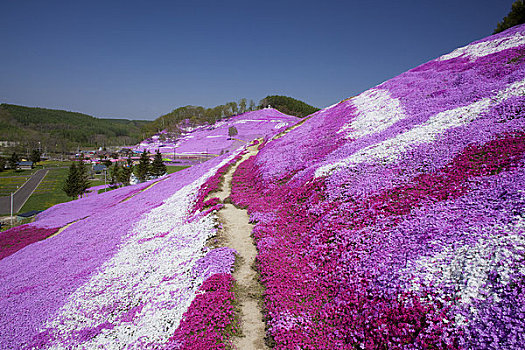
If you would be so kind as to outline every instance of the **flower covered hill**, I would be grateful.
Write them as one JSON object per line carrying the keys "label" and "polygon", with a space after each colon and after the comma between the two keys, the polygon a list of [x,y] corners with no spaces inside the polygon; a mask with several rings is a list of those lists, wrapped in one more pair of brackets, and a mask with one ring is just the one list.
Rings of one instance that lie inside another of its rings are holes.
{"label": "flower covered hill", "polygon": [[215,211],[222,206],[215,201],[205,201],[207,194],[217,188],[221,175],[244,149],[239,150],[156,180],[57,205],[40,214],[35,222],[2,232],[0,236],[0,349],[166,349],[223,348],[230,343],[227,335],[235,331],[233,320],[232,268],[236,252],[228,247],[210,249],[205,243],[218,232]]}
{"label": "flower covered hill", "polygon": [[[150,152],[155,152],[158,148],[165,157],[171,159],[174,155],[179,156],[187,156],[203,154],[208,154],[217,155],[232,151],[240,147],[245,144],[258,138],[273,135],[297,123],[301,119],[296,117],[284,114],[273,108],[267,108],[259,110],[248,112],[220,121],[213,125],[190,128],[175,140],[169,138],[168,133],[164,131],[142,142],[133,149],[140,151],[145,149]],[[230,127],[234,127],[238,131],[236,135],[229,137],[229,131]]]}
{"label": "flower covered hill", "polygon": [[247,207],[252,220],[257,223],[253,233],[259,250],[258,267],[264,287],[268,333],[277,349],[489,349],[523,349],[525,340],[525,26],[520,26],[471,44],[411,70],[356,96],[316,113],[302,125],[280,138],[267,142],[258,154],[240,165],[233,177],[232,199],[236,204]]}

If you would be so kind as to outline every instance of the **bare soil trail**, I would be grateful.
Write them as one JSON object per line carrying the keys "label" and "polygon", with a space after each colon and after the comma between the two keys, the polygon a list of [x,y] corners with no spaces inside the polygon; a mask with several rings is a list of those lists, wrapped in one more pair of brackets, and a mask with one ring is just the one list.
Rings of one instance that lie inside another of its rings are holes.
{"label": "bare soil trail", "polygon": [[263,286],[259,283],[254,267],[257,250],[252,235],[253,225],[249,223],[249,217],[246,210],[240,209],[229,203],[223,201],[230,196],[231,190],[232,175],[240,164],[251,156],[257,154],[258,144],[248,148],[248,152],[234,165],[225,173],[223,184],[219,192],[212,193],[212,197],[219,197],[225,206],[217,213],[223,229],[219,234],[224,245],[235,249],[238,253],[236,268],[232,276],[236,279],[235,297],[240,306],[241,313],[240,318],[241,337],[234,337],[234,347],[239,350],[248,350],[269,349],[265,344],[265,325],[260,305],[262,301]]}

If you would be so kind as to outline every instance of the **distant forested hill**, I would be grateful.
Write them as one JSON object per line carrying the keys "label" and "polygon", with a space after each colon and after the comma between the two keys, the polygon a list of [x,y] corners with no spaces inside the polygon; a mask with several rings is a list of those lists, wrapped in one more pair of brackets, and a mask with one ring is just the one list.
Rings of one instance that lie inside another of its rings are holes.
{"label": "distant forested hill", "polygon": [[63,151],[82,146],[88,146],[95,147],[115,145],[127,145],[136,143],[144,137],[142,128],[151,122],[145,121],[118,119],[101,119],[80,113],[49,109],[28,107],[6,104],[0,104],[0,141],[17,141],[25,145],[33,147],[40,142],[42,147],[48,147],[48,151]]}
{"label": "distant forested hill", "polygon": [[260,101],[260,108],[266,107],[269,105],[274,108],[285,114],[291,115],[299,117],[304,117],[313,113],[317,112],[319,108],[314,107],[302,101],[286,96],[273,95],[266,97]]}
{"label": "distant forested hill", "polygon": [[285,114],[300,117],[304,117],[318,111],[319,109],[303,102],[290,97],[273,95],[275,96],[268,96],[261,100],[258,107],[252,99],[248,102],[246,98],[241,98],[238,103],[234,101],[208,108],[200,106],[194,106],[190,105],[177,108],[169,113],[159,117],[146,127],[150,134],[166,129],[172,132],[177,132],[181,126],[192,126],[208,124],[213,124],[220,120],[243,113],[267,107],[269,105],[274,108]]}

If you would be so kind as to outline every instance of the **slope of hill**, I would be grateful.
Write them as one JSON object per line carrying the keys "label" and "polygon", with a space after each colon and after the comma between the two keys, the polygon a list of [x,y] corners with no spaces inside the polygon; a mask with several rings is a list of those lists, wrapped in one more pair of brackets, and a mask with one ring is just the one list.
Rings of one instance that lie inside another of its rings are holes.
{"label": "slope of hill", "polygon": [[17,141],[25,143],[36,144],[40,141],[42,147],[47,146],[50,151],[58,145],[65,149],[75,148],[79,145],[84,146],[122,145],[136,143],[142,136],[141,128],[149,122],[145,121],[118,119],[100,119],[84,114],[59,110],[28,107],[5,104],[0,104],[0,132],[2,140]]}
{"label": "slope of hill", "polygon": [[[117,348],[160,349],[169,344],[177,349],[177,343],[198,337],[192,343],[199,342],[200,348],[205,349],[223,339],[223,334],[233,321],[231,288],[232,282],[231,273],[235,252],[227,247],[211,249],[206,246],[206,241],[217,233],[214,211],[220,206],[202,201],[210,189],[216,187],[219,179],[217,173],[224,170],[240,151],[216,158],[152,182],[121,188],[99,195],[57,205],[40,214],[35,222],[0,233],[0,348],[33,349],[47,348],[70,349]],[[194,333],[199,329],[203,334],[192,336],[188,333],[177,333],[179,326]],[[187,321],[182,317],[189,309],[195,314]],[[200,303],[202,309],[189,308],[193,301]],[[202,324],[190,322],[197,317]]]}
{"label": "slope of hill", "polygon": [[267,320],[270,334],[278,349],[301,348],[360,349],[408,348],[521,349],[525,343],[525,254],[525,117],[525,26],[521,26],[461,48],[400,75],[353,98],[316,113],[302,125],[281,138],[267,143],[257,156],[242,164],[235,175],[232,196],[234,203],[247,207],[257,225],[254,232],[259,251],[259,268],[266,293]]}
{"label": "slope of hill", "polygon": [[[187,133],[170,137],[171,134],[165,131],[141,142],[135,149],[141,151],[145,149],[151,152],[155,152],[158,148],[165,158],[171,158],[175,155],[180,157],[185,156],[205,154],[217,155],[234,150],[251,141],[257,138],[269,136],[276,134],[299,121],[299,118],[284,114],[272,108],[268,108],[249,112],[219,121],[213,125],[208,125],[190,128]],[[230,138],[229,133],[230,127],[234,127],[238,133]]]}
{"label": "slope of hill", "polygon": [[[256,266],[263,284],[267,340],[277,349],[521,349],[525,343],[525,191],[525,25],[478,41],[413,69],[355,97],[315,113],[301,125],[278,137],[269,136],[280,129],[273,123],[258,154],[241,163],[233,175],[231,201],[249,209],[258,251]],[[214,248],[219,225],[214,211],[222,209],[218,198],[206,199],[219,185],[222,174],[246,152],[243,147],[153,182],[128,187],[52,207],[39,215],[35,222],[0,233],[0,348],[42,349],[169,349],[176,348],[221,349],[231,346],[231,334],[235,334],[233,277],[235,251],[227,247]],[[193,144],[206,143],[208,133]]]}

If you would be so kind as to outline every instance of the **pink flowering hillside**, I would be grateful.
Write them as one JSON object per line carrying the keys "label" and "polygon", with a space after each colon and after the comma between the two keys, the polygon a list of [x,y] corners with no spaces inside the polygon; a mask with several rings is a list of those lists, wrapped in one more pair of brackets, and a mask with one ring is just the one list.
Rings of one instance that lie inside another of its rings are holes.
{"label": "pink flowering hillside", "polygon": [[[184,134],[175,142],[172,140],[163,140],[162,133],[155,135],[151,138],[144,141],[135,147],[135,149],[141,151],[145,149],[151,152],[155,152],[158,148],[165,157],[170,158],[175,154],[178,156],[183,156],[205,154],[217,155],[232,151],[253,140],[263,137],[274,135],[297,123],[301,119],[296,117],[284,114],[273,108],[267,108],[265,109],[249,112],[218,122],[210,126],[200,126]],[[238,134],[230,138],[228,132],[230,127],[235,127]]]}
{"label": "pink flowering hillside", "polygon": [[264,287],[268,334],[277,349],[524,349],[525,342],[525,26],[520,26],[468,45],[404,73],[357,96],[320,111],[302,125],[280,138],[267,142],[258,154],[242,164],[234,174],[232,200],[247,209],[256,225],[254,233],[259,253],[258,267]]}
{"label": "pink flowering hillside", "polygon": [[236,160],[242,149],[159,179],[57,205],[40,214],[35,222],[0,233],[0,349],[221,349],[230,345],[228,336],[234,329],[232,270],[236,252],[228,247],[210,249],[205,242],[217,233],[216,210],[222,206],[215,201],[203,201],[207,193],[217,187],[220,173]]}

